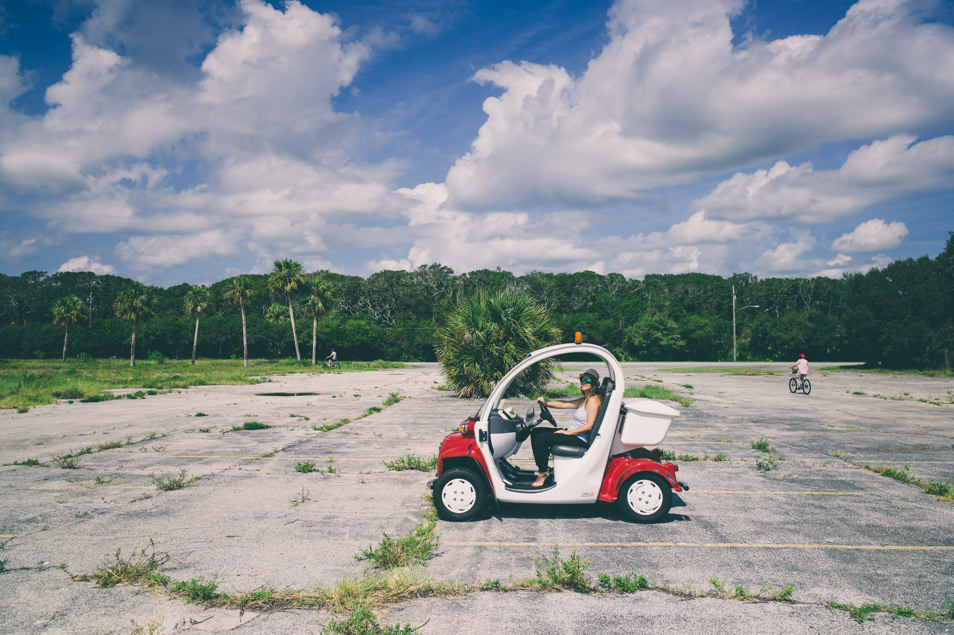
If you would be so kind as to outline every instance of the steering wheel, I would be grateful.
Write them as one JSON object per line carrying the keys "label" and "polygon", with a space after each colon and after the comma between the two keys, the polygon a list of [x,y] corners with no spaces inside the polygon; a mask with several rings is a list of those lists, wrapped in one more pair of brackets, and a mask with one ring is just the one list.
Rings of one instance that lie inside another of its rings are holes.
{"label": "steering wheel", "polygon": [[553,425],[558,426],[554,418],[546,405],[542,402],[538,402],[540,407],[540,418],[546,420]]}

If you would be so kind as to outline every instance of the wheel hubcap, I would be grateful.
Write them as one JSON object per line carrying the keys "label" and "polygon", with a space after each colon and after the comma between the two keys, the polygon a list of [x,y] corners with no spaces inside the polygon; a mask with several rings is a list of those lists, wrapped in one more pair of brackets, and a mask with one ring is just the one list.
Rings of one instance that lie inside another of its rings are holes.
{"label": "wheel hubcap", "polygon": [[441,499],[445,508],[454,513],[460,514],[465,513],[472,509],[476,501],[476,491],[472,483],[465,479],[461,478],[455,478],[446,483],[441,492]]}
{"label": "wheel hubcap", "polygon": [[630,487],[627,493],[627,501],[631,509],[640,515],[650,515],[661,508],[663,500],[663,494],[662,490],[658,484],[651,480],[646,479],[642,479],[634,482]]}

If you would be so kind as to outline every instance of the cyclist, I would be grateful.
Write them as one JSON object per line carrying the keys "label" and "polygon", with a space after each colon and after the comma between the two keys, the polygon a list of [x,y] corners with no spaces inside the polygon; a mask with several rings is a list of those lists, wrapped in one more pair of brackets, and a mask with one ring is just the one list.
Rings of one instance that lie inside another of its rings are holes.
{"label": "cyclist", "polygon": [[327,367],[332,367],[336,364],[337,360],[337,354],[333,346],[329,355],[325,358]]}
{"label": "cyclist", "polygon": [[796,373],[797,385],[797,390],[801,390],[803,381],[808,374],[809,366],[805,353],[800,353],[799,357],[793,366],[791,367],[792,371]]}

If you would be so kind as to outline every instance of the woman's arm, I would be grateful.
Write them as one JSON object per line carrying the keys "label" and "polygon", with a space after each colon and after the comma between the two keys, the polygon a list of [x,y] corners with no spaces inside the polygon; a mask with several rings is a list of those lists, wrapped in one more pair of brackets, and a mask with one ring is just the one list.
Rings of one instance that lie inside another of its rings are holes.
{"label": "woman's arm", "polygon": [[590,431],[595,423],[596,418],[601,404],[601,400],[599,396],[595,396],[586,402],[587,421],[585,425],[575,428],[567,430],[558,430],[556,434],[565,434],[574,436],[586,433]]}
{"label": "woman's arm", "polygon": [[550,408],[563,409],[574,408],[578,408],[583,401],[582,397],[572,400],[562,400],[546,401],[543,397],[539,397],[537,401]]}

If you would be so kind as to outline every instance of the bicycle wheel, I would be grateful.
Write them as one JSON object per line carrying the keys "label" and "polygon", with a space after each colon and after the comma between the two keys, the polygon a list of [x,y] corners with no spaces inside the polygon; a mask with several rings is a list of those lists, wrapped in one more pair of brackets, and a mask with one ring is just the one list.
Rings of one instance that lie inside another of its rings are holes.
{"label": "bicycle wheel", "polygon": [[811,383],[808,378],[804,378],[802,384],[802,390],[803,394],[808,395],[810,394],[811,390]]}
{"label": "bicycle wheel", "polygon": [[789,389],[791,393],[795,393],[797,389],[797,382],[796,378],[792,377],[789,382]]}

